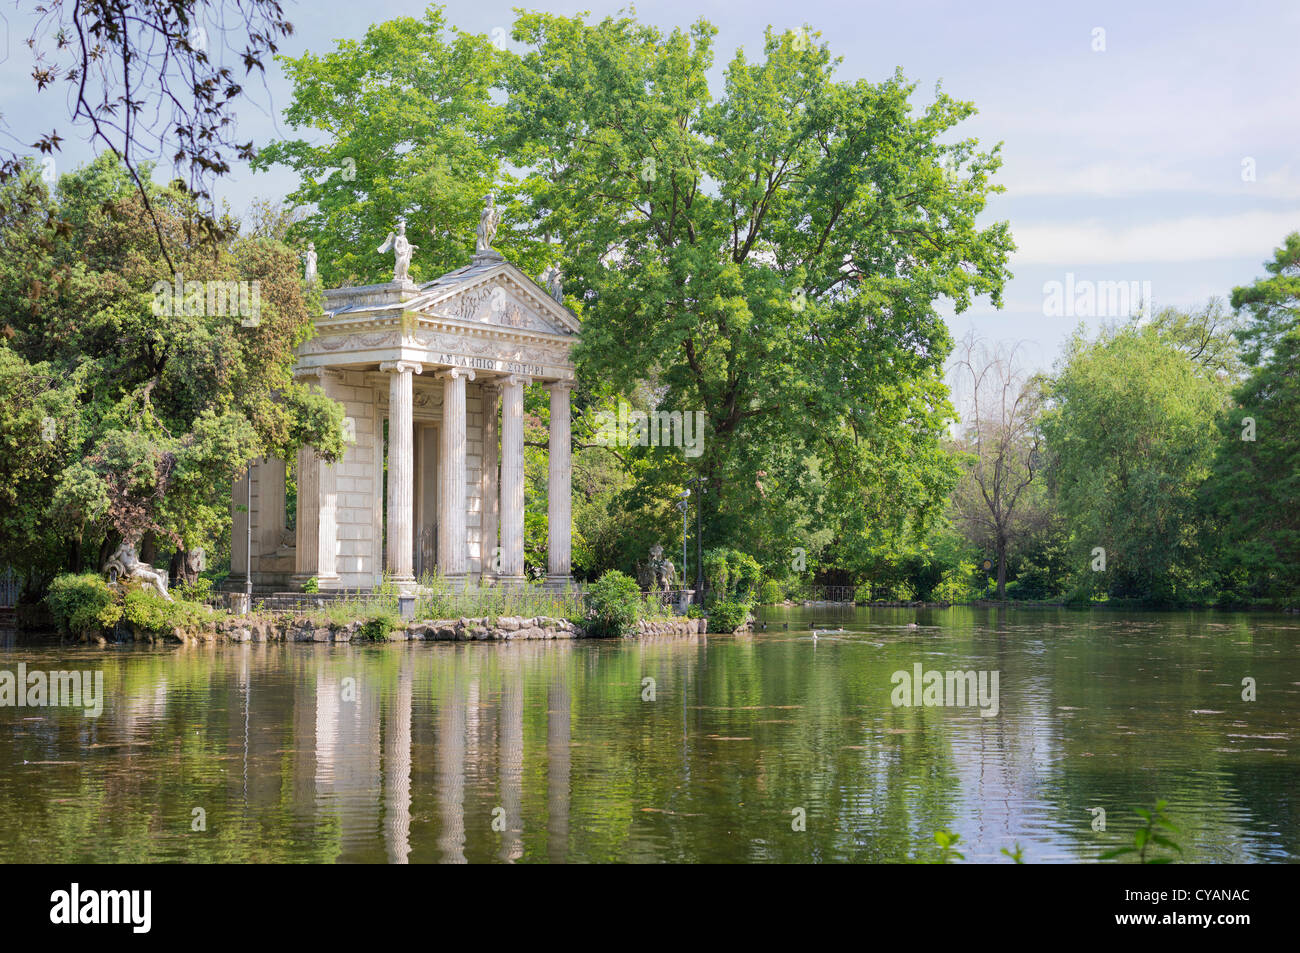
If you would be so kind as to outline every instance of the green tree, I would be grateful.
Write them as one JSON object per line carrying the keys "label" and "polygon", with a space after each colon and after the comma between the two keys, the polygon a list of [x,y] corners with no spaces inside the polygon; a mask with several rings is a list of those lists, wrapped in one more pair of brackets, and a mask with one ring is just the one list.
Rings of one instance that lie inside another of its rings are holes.
{"label": "green tree", "polygon": [[[442,8],[430,7],[421,19],[403,17],[369,27],[362,41],[341,40],[333,53],[279,59],[295,89],[284,118],[292,128],[313,131],[313,141],[293,139],[270,143],[259,152],[253,167],[290,166],[301,178],[298,186],[287,198],[292,206],[310,211],[290,229],[295,240],[316,242],[320,275],[327,286],[391,280],[392,258],[376,251],[399,217],[407,217],[409,238],[419,247],[410,266],[413,280],[428,280],[467,263],[473,251],[475,231],[487,192],[508,187],[491,140],[502,110],[490,97],[506,57],[486,37],[448,30]],[[540,270],[545,243],[509,229],[519,216],[503,193],[503,225],[494,244],[518,266]]]}
{"label": "green tree", "polygon": [[[120,539],[166,542],[179,549],[213,544],[228,524],[230,481],[252,458],[265,454],[288,455],[305,442],[334,457],[342,450],[341,408],[318,391],[292,381],[294,348],[310,332],[313,303],[303,286],[297,254],[273,239],[253,238],[200,247],[190,226],[195,200],[181,189],[153,187],[149,215],[128,173],[110,155],[61,178],[53,195],[30,173],[0,186],[0,312],[6,316],[0,353],[0,392],[13,396],[0,416],[0,434],[13,453],[0,466],[0,499],[17,503],[0,523],[0,549],[38,590],[59,568],[96,569]],[[165,257],[157,247],[154,221],[161,222],[170,253]],[[229,220],[222,229],[233,236],[238,224]]]}
{"label": "green tree", "polygon": [[[513,165],[526,169],[532,229],[561,239],[568,290],[584,304],[581,372],[628,393],[653,374],[658,410],[705,412],[707,425],[704,454],[679,466],[705,476],[709,541],[751,550],[753,529],[792,509],[823,515],[805,533],[832,526],[831,558],[859,564],[876,539],[892,542],[940,513],[956,472],[938,442],[951,415],[941,372],[951,341],[934,305],[943,296],[962,311],[977,294],[999,301],[1012,243],[1006,223],[976,226],[1001,159],[950,133],[975,109],[940,92],[931,106],[914,112],[911,86],[900,74],[880,83],[836,81],[830,52],[806,34],[767,32],[762,57],[753,64],[739,51],[726,70],[721,97],[714,102],[708,84],[714,28],[705,22],[666,35],[626,17],[601,22],[526,12],[516,22],[514,36],[531,48],[508,72],[505,145]],[[789,560],[785,547],[809,540],[767,539],[772,559]]]}
{"label": "green tree", "polygon": [[1211,580],[1207,562],[1214,532],[1199,503],[1199,490],[1209,473],[1228,396],[1228,383],[1164,334],[1159,326],[1133,322],[1103,330],[1092,342],[1078,332],[1070,342],[1054,385],[1052,405],[1041,422],[1050,455],[1049,484],[1071,536],[1075,579],[1093,589],[1097,584],[1111,595],[1163,601],[1197,600],[1207,595]]}
{"label": "green tree", "polygon": [[1258,279],[1250,285],[1234,288],[1230,300],[1233,310],[1246,312],[1252,320],[1239,332],[1245,361],[1252,366],[1259,366],[1287,333],[1300,323],[1300,232],[1292,232],[1275,251],[1273,260],[1263,265],[1270,277]]}

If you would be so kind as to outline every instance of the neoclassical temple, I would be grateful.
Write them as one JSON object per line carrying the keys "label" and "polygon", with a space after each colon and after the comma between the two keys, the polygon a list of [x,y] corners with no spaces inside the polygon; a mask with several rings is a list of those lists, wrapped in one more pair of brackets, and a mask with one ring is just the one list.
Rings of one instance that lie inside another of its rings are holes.
{"label": "neoclassical temple", "polygon": [[[386,284],[325,290],[325,309],[315,322],[316,335],[299,347],[295,376],[309,381],[345,407],[346,454],[331,465],[306,446],[298,453],[295,527],[287,530],[284,460],[262,459],[232,489],[232,573],[227,587],[242,589],[248,571],[258,592],[299,589],[314,577],[321,590],[374,588],[386,574],[404,588],[432,571],[454,581],[510,582],[524,579],[524,387],[536,381],[549,389],[548,580],[567,581],[571,567],[571,496],[570,395],[575,373],[569,352],[578,339],[579,319],[560,302],[558,273],[551,273],[545,290],[490,247],[498,216],[490,196],[479,227],[476,253],[469,265],[417,286],[407,275],[412,249],[402,223],[379,250],[396,252],[394,280]],[[245,555],[249,521],[252,529],[251,565]],[[314,249],[308,252],[308,280],[314,280]]]}

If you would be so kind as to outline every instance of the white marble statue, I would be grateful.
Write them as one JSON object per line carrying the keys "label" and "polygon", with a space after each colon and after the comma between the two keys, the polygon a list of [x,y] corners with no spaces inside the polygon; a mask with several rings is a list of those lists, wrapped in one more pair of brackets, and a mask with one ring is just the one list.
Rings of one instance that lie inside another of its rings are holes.
{"label": "white marble statue", "polygon": [[492,255],[496,254],[491,245],[500,221],[500,212],[494,204],[494,193],[490,192],[486,197],[485,202],[476,235],[476,255]]}
{"label": "white marble statue", "polygon": [[314,246],[314,242],[309,242],[305,256],[305,279],[308,285],[316,283],[317,279],[317,265],[318,257]]}
{"label": "white marble statue", "polygon": [[558,302],[563,302],[563,274],[561,270],[558,266],[551,266],[546,272],[543,277],[551,296]]}
{"label": "white marble statue", "polygon": [[123,578],[138,578],[148,585],[152,585],[162,597],[168,601],[173,601],[167,590],[167,574],[156,570],[150,565],[139,560],[133,543],[125,540],[109,559],[105,567],[110,582],[116,583]]}
{"label": "white marble statue", "polygon": [[395,255],[395,263],[393,279],[395,283],[406,283],[410,282],[409,271],[413,251],[419,247],[410,243],[405,234],[406,225],[405,218],[398,220],[396,232],[390,232],[385,241],[377,250],[381,253],[385,253],[392,249]]}

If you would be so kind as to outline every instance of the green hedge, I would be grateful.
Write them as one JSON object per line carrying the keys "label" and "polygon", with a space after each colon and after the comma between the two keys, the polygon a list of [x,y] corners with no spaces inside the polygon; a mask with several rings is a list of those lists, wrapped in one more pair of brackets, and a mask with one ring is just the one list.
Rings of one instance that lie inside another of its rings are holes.
{"label": "green hedge", "polygon": [[46,601],[57,624],[64,632],[77,636],[112,628],[122,615],[122,609],[117,603],[117,596],[102,577],[94,573],[81,574],[65,574],[55,577],[50,586]]}
{"label": "green hedge", "polygon": [[733,600],[720,600],[710,606],[708,614],[708,633],[731,633],[742,627],[748,620],[751,607],[749,603]]}
{"label": "green hedge", "polygon": [[586,624],[590,635],[596,636],[619,637],[631,634],[635,631],[635,624],[646,607],[636,581],[626,574],[616,570],[610,570],[603,574],[587,591],[587,603],[589,614]]}

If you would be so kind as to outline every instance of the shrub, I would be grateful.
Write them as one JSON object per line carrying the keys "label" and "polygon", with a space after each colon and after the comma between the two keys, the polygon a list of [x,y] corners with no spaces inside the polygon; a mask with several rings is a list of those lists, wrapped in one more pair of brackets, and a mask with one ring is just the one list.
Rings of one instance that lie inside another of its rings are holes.
{"label": "shrub", "polygon": [[748,621],[750,608],[749,603],[733,600],[721,600],[716,602],[710,607],[708,615],[708,632],[713,633],[731,633],[742,627]]}
{"label": "shrub", "polygon": [[384,612],[368,620],[359,627],[357,634],[358,639],[365,641],[387,641],[391,632],[403,628],[404,622],[398,615],[388,612]]}
{"label": "shrub", "polygon": [[776,580],[767,580],[762,585],[760,592],[760,603],[770,605],[784,602],[786,597],[786,588],[784,584]]}
{"label": "shrub", "polygon": [[304,583],[303,588],[303,593],[318,593],[320,590],[319,582],[317,577],[313,576]]}
{"label": "shrub", "polygon": [[587,597],[589,634],[610,637],[620,637],[631,633],[644,605],[637,582],[626,574],[616,570],[609,570],[588,588]]}
{"label": "shrub", "polygon": [[178,582],[171,589],[171,594],[186,601],[200,603],[205,602],[212,596],[213,582],[211,578],[199,576],[193,585],[189,585],[183,582]]}
{"label": "shrub", "polygon": [[134,588],[127,591],[121,609],[123,620],[135,630],[164,635],[179,627],[197,626],[207,620],[213,614],[207,606],[178,599],[169,603],[150,588]]}
{"label": "shrub", "polygon": [[715,598],[736,600],[751,603],[758,597],[762,574],[762,567],[753,557],[734,549],[717,548],[705,552],[703,561],[709,589]]}
{"label": "shrub", "polygon": [[57,624],[66,632],[78,636],[111,628],[116,624],[122,613],[121,607],[116,604],[116,595],[104,579],[95,573],[81,574],[65,574],[55,577],[50,586],[46,601]]}

